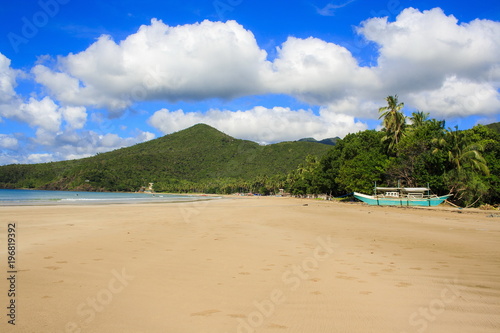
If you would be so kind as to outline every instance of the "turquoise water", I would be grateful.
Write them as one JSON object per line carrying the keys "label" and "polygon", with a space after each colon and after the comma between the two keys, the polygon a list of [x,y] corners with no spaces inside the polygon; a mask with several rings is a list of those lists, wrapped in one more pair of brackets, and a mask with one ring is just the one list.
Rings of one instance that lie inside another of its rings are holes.
{"label": "turquoise water", "polygon": [[183,195],[136,193],[102,192],[86,192],[64,191],[23,190],[14,190],[0,189],[0,205],[45,205],[86,204],[137,203],[169,202],[192,201],[203,199],[212,199],[215,197],[204,197]]}

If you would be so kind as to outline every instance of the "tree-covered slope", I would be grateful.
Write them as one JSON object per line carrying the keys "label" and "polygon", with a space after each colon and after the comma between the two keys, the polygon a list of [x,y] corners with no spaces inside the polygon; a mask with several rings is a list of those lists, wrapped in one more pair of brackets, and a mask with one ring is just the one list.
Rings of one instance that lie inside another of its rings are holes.
{"label": "tree-covered slope", "polygon": [[493,123],[486,125],[485,126],[499,133],[500,133],[500,122],[495,122],[497,123]]}
{"label": "tree-covered slope", "polygon": [[150,182],[156,183],[155,189],[174,190],[178,187],[172,185],[190,184],[223,183],[227,183],[231,180],[249,181],[259,177],[268,177],[286,174],[298,166],[308,155],[323,156],[330,147],[308,142],[286,142],[265,146],[250,141],[235,139],[207,125],[199,124],[190,128],[150,141],[83,159],[78,160],[28,165],[10,165],[0,167],[0,187],[17,188],[27,188],[129,191],[134,191]]}

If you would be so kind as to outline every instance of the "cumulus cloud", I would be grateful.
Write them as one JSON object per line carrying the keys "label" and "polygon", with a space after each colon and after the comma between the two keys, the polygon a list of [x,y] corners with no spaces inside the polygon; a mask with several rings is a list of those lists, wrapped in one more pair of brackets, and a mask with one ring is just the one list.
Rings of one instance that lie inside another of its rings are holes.
{"label": "cumulus cloud", "polygon": [[84,131],[76,132],[66,131],[56,136],[52,145],[54,147],[58,147],[53,151],[57,152],[52,156],[58,160],[65,159],[73,159],[87,157],[97,154],[125,147],[131,146],[135,144],[151,140],[155,138],[154,133],[143,131],[137,131],[136,136],[126,137],[124,138],[114,133],[99,134],[94,131]]}
{"label": "cumulus cloud", "polygon": [[479,83],[464,79],[459,79],[455,75],[446,79],[442,86],[438,89],[409,94],[408,95],[409,102],[417,108],[421,110],[425,110],[429,112],[434,116],[446,117],[467,116],[471,114],[482,115],[492,115],[497,113],[500,109],[500,97],[497,90],[487,83]]}
{"label": "cumulus cloud", "polygon": [[259,48],[252,33],[234,21],[229,21],[225,23],[205,21],[195,24],[171,27],[158,20],[153,19],[150,25],[142,25],[138,31],[119,43],[112,40],[110,36],[103,35],[85,51],[58,58],[58,72],[43,65],[36,66],[33,71],[38,82],[45,85],[60,100],[69,105],[91,105],[117,111],[124,108],[136,101],[161,99],[170,101],[187,100],[195,101],[213,97],[232,98],[259,92],[261,73],[266,67],[266,52]]}
{"label": "cumulus cloud", "polygon": [[[42,88],[24,98],[16,93],[17,79],[28,77],[26,73],[12,68],[10,60],[0,53],[0,117],[28,124],[37,134],[29,140],[35,145],[46,147],[49,155],[34,155],[31,159],[58,159],[88,156],[155,137],[151,132],[139,132],[128,138],[119,137],[112,126],[106,135],[100,135],[88,129],[87,119],[93,119],[99,111],[113,118],[119,117],[130,107],[142,108],[140,102],[157,101],[175,102],[182,101],[192,102],[215,99],[230,99],[253,95],[284,94],[310,104],[318,113],[308,110],[293,110],[284,106],[269,108],[256,106],[247,110],[209,110],[203,113],[171,111],[167,107],[154,113],[147,122],[164,133],[180,130],[200,122],[207,123],[233,136],[263,142],[273,142],[311,136],[321,139],[366,129],[367,125],[357,119],[376,119],[386,96],[398,94],[408,108],[416,108],[440,117],[493,116],[500,110],[500,22],[476,19],[470,22],[461,22],[437,8],[425,11],[409,8],[402,11],[392,23],[386,18],[371,18],[361,23],[357,30],[358,34],[379,48],[375,65],[363,66],[348,48],[316,38],[289,38],[276,48],[276,56],[271,60],[257,42],[253,33],[234,21],[201,23],[171,26],[154,19],[123,40],[117,41],[104,34],[84,51],[59,57],[51,64],[41,61],[29,73]],[[24,146],[10,137],[0,137],[0,148]],[[324,7],[323,14],[331,14],[333,10],[351,2],[347,0]],[[28,154],[23,152],[21,160],[28,161]]]}
{"label": "cumulus cloud", "polygon": [[32,97],[27,102],[23,102],[20,98],[15,98],[8,104],[0,107],[0,115],[6,118],[12,119],[30,125],[31,127],[35,127],[52,132],[57,132],[60,127],[62,119],[61,113],[59,107],[51,98],[46,96],[42,99],[38,100]]}
{"label": "cumulus cloud", "polygon": [[26,163],[30,164],[39,163],[45,163],[53,161],[53,155],[48,153],[36,153],[32,154],[29,154],[26,159]]}
{"label": "cumulus cloud", "polygon": [[[0,134],[0,148],[4,145],[10,146],[2,148],[10,149],[14,149],[16,153],[3,156],[0,153],[0,164],[21,163],[40,163],[64,160],[77,159],[92,156],[98,153],[102,153],[121,148],[131,146],[135,144],[151,140],[155,138],[155,134],[145,131],[138,131],[134,136],[126,137],[121,137],[114,133],[100,134],[93,131],[65,131],[55,134],[41,129],[37,129],[36,138],[29,140],[31,147],[14,146],[16,143],[9,137],[4,137]],[[32,153],[37,150],[45,151],[42,153]]]}
{"label": "cumulus cloud", "polygon": [[15,70],[10,67],[11,60],[6,57],[0,52],[0,105],[6,103],[10,102],[16,95],[15,90],[16,82],[16,78],[20,72]]}
{"label": "cumulus cloud", "polygon": [[87,115],[86,108],[81,106],[79,107],[75,107],[65,106],[60,109],[63,116],[67,124],[69,129],[79,129],[83,128],[85,124],[87,119]]}
{"label": "cumulus cloud", "polygon": [[5,149],[11,149],[9,150],[17,149],[19,145],[18,139],[11,135],[4,134],[0,134],[0,148]]}
{"label": "cumulus cloud", "polygon": [[304,137],[314,137],[318,139],[345,135],[350,132],[356,132],[367,128],[365,124],[355,121],[354,117],[348,115],[336,114],[327,108],[320,110],[319,116],[314,114],[311,110],[291,110],[290,108],[276,107],[270,109],[258,106],[246,111],[211,110],[205,113],[186,112],[182,110],[172,111],[164,109],[158,111],[148,120],[149,124],[166,134],[181,130],[198,123],[206,123],[236,138],[247,139],[263,143],[270,143],[284,141],[297,140]]}
{"label": "cumulus cloud", "polygon": [[378,66],[374,69],[380,78],[383,78],[385,87],[402,93],[419,90],[439,89],[446,78],[452,75],[472,80],[485,80],[494,66],[498,66],[500,50],[500,23],[488,20],[475,20],[469,23],[461,23],[452,15],[447,16],[439,7],[423,12],[413,8],[409,8],[402,11],[394,22],[388,22],[387,17],[381,18],[372,18],[363,22],[357,31],[370,41],[375,42],[379,48]]}
{"label": "cumulus cloud", "polygon": [[[107,109],[112,117],[121,115],[124,109],[136,102],[154,100],[177,101],[196,101],[214,98],[228,99],[255,94],[287,94],[314,105],[366,104],[392,94],[404,95],[436,91],[435,96],[448,78],[454,75],[459,79],[478,83],[499,80],[500,22],[477,19],[468,23],[459,23],[457,19],[438,8],[422,12],[412,7],[402,11],[393,23],[386,18],[371,18],[361,23],[356,32],[379,47],[379,55],[375,66],[361,66],[351,52],[344,47],[312,37],[304,39],[290,37],[277,48],[277,57],[272,61],[268,60],[266,52],[258,46],[253,34],[235,21],[221,22],[204,21],[200,23],[171,27],[154,18],[149,25],[145,25],[122,41],[116,42],[109,36],[103,35],[87,49],[79,53],[58,58],[57,66],[50,68],[40,63],[31,70],[39,83],[46,86],[51,95],[64,105],[75,106],[93,106]],[[355,109],[351,115],[377,117],[376,108],[369,114],[363,109]],[[498,90],[498,84],[491,87]]]}
{"label": "cumulus cloud", "polygon": [[355,91],[372,90],[379,85],[378,79],[369,68],[360,67],[357,61],[347,49],[341,46],[315,38],[300,39],[291,37],[278,49],[278,55],[273,64],[273,72],[267,83],[270,91],[293,95],[313,104],[322,104],[341,99]]}

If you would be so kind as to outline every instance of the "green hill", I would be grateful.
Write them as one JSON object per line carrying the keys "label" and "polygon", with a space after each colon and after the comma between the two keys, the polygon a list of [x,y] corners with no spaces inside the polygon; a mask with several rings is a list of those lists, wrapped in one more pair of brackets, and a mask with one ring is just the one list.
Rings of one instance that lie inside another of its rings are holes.
{"label": "green hill", "polygon": [[500,133],[500,122],[495,122],[497,123],[493,123],[486,125],[485,126],[499,133]]}
{"label": "green hill", "polygon": [[276,182],[275,186],[279,186],[279,180],[303,162],[307,155],[322,156],[329,150],[330,146],[307,142],[285,142],[264,146],[250,141],[235,139],[205,124],[199,124],[190,128],[150,141],[83,159],[30,165],[9,165],[0,167],[0,188],[31,188],[61,190],[116,191],[136,191],[150,182],[155,183],[155,191],[173,191],[228,192],[242,188],[248,190],[273,178]]}
{"label": "green hill", "polygon": [[328,145],[336,145],[337,141],[341,139],[338,137],[334,137],[336,138],[330,138],[324,139],[319,141],[313,138],[304,138],[297,141],[301,142],[310,142],[323,144]]}

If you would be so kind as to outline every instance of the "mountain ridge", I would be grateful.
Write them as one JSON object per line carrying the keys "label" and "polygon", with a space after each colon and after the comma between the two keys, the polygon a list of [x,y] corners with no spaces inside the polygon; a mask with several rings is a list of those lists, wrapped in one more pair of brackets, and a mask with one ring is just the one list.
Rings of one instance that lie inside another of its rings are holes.
{"label": "mountain ridge", "polygon": [[304,161],[306,156],[310,154],[320,157],[332,147],[309,142],[284,142],[263,146],[251,141],[236,139],[206,124],[198,124],[189,128],[145,142],[89,157],[83,159],[27,165],[10,165],[0,167],[0,188],[31,188],[55,190],[120,191],[135,191],[153,181],[157,191],[177,191],[184,187],[199,184],[219,185],[237,181],[250,181],[259,177],[273,177],[287,174]]}

